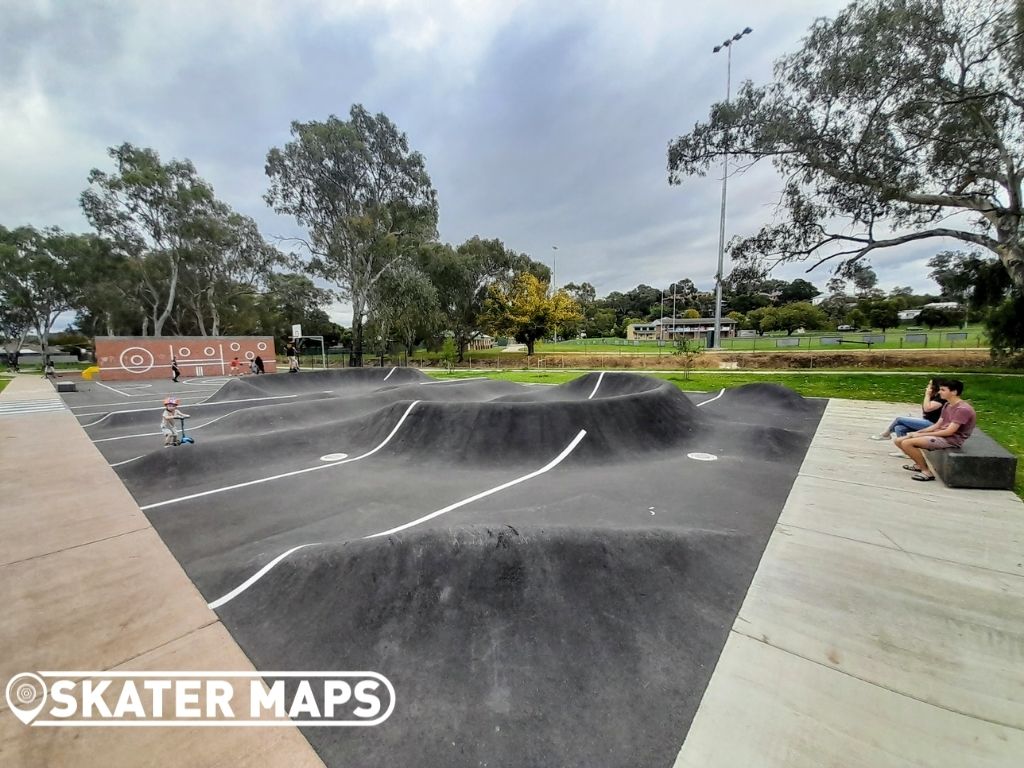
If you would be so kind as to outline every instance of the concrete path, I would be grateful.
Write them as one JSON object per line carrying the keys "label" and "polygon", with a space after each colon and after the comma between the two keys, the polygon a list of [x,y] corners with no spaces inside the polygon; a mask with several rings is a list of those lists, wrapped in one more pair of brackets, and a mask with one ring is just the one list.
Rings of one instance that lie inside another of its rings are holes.
{"label": "concrete path", "polygon": [[827,408],[676,762],[676,768],[774,766],[789,768],[829,766],[971,768],[1021,766],[1024,754],[1024,506],[1012,492],[945,488],[940,481],[917,484],[901,466],[905,461],[887,456],[892,445],[865,439],[907,406],[835,400]]}
{"label": "concrete path", "polygon": [[[0,680],[4,686],[15,673],[43,670],[253,670],[251,664],[178,565],[120,481],[64,406],[55,409],[53,384],[39,376],[19,375],[0,394],[0,591],[4,608],[0,624]],[[28,728],[15,718],[0,697],[0,766],[68,765],[93,766],[187,765],[192,766],[257,765],[322,766],[321,761],[296,728]]]}

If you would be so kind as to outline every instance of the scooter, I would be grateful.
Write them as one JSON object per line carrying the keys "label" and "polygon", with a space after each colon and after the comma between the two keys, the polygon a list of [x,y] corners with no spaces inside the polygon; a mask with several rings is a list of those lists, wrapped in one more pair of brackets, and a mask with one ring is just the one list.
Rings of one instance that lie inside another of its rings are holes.
{"label": "scooter", "polygon": [[195,443],[194,439],[186,434],[184,423],[186,417],[182,416],[177,416],[181,426],[181,436],[175,440],[175,445],[189,444],[193,444]]}

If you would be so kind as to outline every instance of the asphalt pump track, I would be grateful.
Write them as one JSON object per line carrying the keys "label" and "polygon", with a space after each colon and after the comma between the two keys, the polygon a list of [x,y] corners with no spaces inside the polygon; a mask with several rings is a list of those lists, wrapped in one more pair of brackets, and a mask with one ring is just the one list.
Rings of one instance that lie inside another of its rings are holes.
{"label": "asphalt pump track", "polygon": [[84,426],[198,588],[258,670],[373,670],[387,677],[395,687],[395,711],[376,728],[302,728],[326,765],[670,766],[676,757],[826,403],[804,398],[782,386],[757,384],[689,396],[665,380],[627,373],[592,373],[560,386],[525,385],[486,379],[433,379],[416,370],[380,368],[236,378],[185,405],[195,444],[164,449],[158,427],[160,406],[88,407],[107,392],[66,393]]}

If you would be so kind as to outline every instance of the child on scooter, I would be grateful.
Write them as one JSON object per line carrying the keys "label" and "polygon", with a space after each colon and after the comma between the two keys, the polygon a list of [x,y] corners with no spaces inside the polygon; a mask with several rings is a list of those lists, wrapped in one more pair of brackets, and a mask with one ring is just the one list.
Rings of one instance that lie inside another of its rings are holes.
{"label": "child on scooter", "polygon": [[165,409],[162,414],[161,425],[161,431],[164,436],[164,446],[168,447],[180,444],[174,421],[179,418],[187,418],[190,416],[179,409],[180,401],[174,397],[169,397],[164,402]]}

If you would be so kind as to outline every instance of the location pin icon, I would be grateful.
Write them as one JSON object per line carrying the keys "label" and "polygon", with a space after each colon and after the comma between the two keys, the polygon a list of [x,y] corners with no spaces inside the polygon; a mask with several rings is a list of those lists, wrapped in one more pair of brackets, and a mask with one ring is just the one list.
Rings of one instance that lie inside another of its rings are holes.
{"label": "location pin icon", "polygon": [[6,700],[10,709],[15,716],[25,724],[29,724],[39,713],[45,704],[48,698],[46,685],[43,679],[34,673],[23,673],[17,675],[8,682],[5,692]]}

